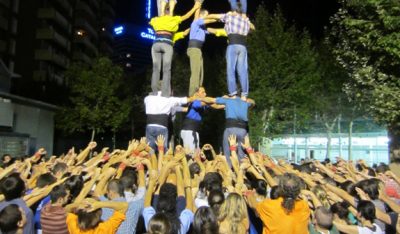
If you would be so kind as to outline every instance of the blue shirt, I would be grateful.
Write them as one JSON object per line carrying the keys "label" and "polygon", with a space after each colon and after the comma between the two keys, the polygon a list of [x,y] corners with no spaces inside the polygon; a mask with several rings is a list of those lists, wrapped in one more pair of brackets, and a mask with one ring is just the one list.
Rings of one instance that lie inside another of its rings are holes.
{"label": "blue shirt", "polygon": [[242,100],[240,97],[232,98],[227,98],[219,97],[217,98],[216,99],[216,103],[225,105],[225,115],[226,119],[232,119],[244,121],[248,122],[248,108],[249,108],[251,104],[247,102]]}
{"label": "blue shirt", "polygon": [[[141,215],[144,205],[144,198],[140,198],[142,199],[135,200],[128,203],[128,208],[125,214],[126,215],[126,219],[122,222],[118,229],[117,234],[135,233],[136,231],[136,226],[140,215]],[[114,210],[109,208],[102,208],[102,214],[101,218],[103,221],[107,220],[114,214]],[[114,199],[112,201],[126,202],[126,199],[122,197]],[[103,196],[99,198],[102,201],[107,201],[107,199]]]}
{"label": "blue shirt", "polygon": [[[24,211],[26,216],[26,220],[27,222],[24,227],[23,232],[23,234],[31,234],[35,233],[34,226],[33,213],[31,209],[26,205],[25,201],[20,198],[16,199],[12,199],[14,200],[0,202],[0,211],[4,209],[6,207],[11,204],[15,204],[22,208]],[[1,234],[1,230],[0,232]]]}
{"label": "blue shirt", "polygon": [[208,32],[209,31],[205,30],[204,23],[204,19],[197,19],[192,22],[190,29],[190,33],[189,38],[190,40],[194,40],[205,41],[205,34],[208,34]]}
{"label": "blue shirt", "polygon": [[41,228],[42,230],[40,221],[41,217],[41,211],[44,206],[48,204],[51,200],[50,196],[49,195],[44,198],[43,198],[36,209],[34,217],[35,227],[35,229],[40,230]]}
{"label": "blue shirt", "polygon": [[201,101],[197,100],[195,100],[189,107],[188,114],[187,112],[186,118],[198,121],[200,122],[202,119],[202,115],[205,109],[206,111],[207,107],[208,106],[202,106],[202,105]]}

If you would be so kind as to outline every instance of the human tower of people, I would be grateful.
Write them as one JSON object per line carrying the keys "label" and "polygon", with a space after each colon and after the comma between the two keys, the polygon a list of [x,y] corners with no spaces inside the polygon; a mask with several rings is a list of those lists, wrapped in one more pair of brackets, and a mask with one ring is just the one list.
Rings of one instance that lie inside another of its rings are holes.
{"label": "human tower of people", "polygon": [[[15,155],[3,155],[0,169],[0,233],[31,233],[58,234],[60,233],[148,233],[148,234],[255,234],[360,233],[360,234],[400,233],[400,152],[394,150],[391,165],[380,164],[372,167],[362,160],[348,161],[338,157],[335,162],[306,160],[300,164],[290,163],[284,160],[277,160],[259,152],[252,147],[246,129],[248,107],[252,104],[247,97],[246,82],[243,83],[240,98],[234,86],[229,88],[230,97],[209,98],[201,86],[202,73],[194,73],[192,68],[192,78],[201,82],[192,84],[189,98],[170,97],[169,83],[165,83],[165,73],[161,93],[154,86],[153,93],[145,99],[147,119],[146,137],[130,141],[125,149],[115,149],[110,151],[108,147],[95,152],[96,142],[90,142],[87,147],[76,153],[74,148],[59,156],[49,156],[42,147],[32,157],[19,157]],[[208,105],[213,108],[225,108],[227,125],[224,134],[224,154],[217,154],[209,143],[200,147],[198,134],[202,113]],[[158,34],[153,47],[154,54],[167,48],[172,49],[171,38],[175,38],[177,27],[172,14],[176,2],[160,1],[160,16],[151,20]],[[185,146],[168,147],[166,123],[173,108],[190,102],[181,135]],[[245,50],[243,34],[232,35],[228,26],[231,18],[242,17],[248,20],[233,4],[233,9],[240,12],[231,12],[215,18],[225,21],[225,30],[212,30],[228,34],[230,50]],[[192,13],[198,11],[204,20],[196,23],[197,18],[192,24],[191,33],[196,34],[196,30],[206,30],[198,25],[208,22],[207,13],[200,10],[200,3],[196,2]],[[191,38],[188,54],[196,61],[199,52],[201,57],[201,41],[199,37]],[[155,68],[166,65],[163,57],[161,60],[155,59]],[[176,26],[176,31],[163,29],[165,24]],[[230,56],[227,51],[228,70]],[[166,56],[165,52],[155,56]],[[236,64],[240,59],[232,59]]]}

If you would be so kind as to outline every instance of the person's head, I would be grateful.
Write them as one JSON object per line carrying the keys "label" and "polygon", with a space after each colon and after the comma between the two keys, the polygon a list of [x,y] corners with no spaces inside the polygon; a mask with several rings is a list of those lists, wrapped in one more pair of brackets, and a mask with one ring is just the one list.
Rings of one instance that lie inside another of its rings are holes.
{"label": "person's head", "polygon": [[22,208],[15,204],[10,204],[0,211],[0,229],[2,233],[15,233],[18,229],[22,229],[25,226],[26,222],[26,216],[24,211]]}
{"label": "person's head", "polygon": [[376,173],[384,173],[390,170],[389,166],[383,163],[382,163],[378,165],[376,169]]}
{"label": "person's head", "polygon": [[318,207],[317,207],[314,213],[315,219],[314,218],[314,223],[317,227],[322,229],[325,230],[329,230],[332,228],[333,222],[333,212],[328,209],[322,206]]}
{"label": "person's head", "polygon": [[223,179],[221,175],[219,173],[215,172],[208,172],[204,177],[203,181],[204,183],[204,187],[207,192],[209,192],[213,190],[222,190],[222,185]]}
{"label": "person's head", "polygon": [[330,206],[328,199],[328,196],[326,192],[320,185],[316,185],[316,186],[312,188],[312,191],[317,197],[321,202],[322,204],[325,208],[329,208]]}
{"label": "person's head", "polygon": [[69,191],[70,195],[70,202],[74,201],[81,191],[83,187],[84,183],[82,176],[78,175],[74,175],[70,177],[65,181],[66,189]]}
{"label": "person's head", "polygon": [[96,228],[101,221],[102,209],[99,209],[89,212],[85,210],[80,209],[77,211],[78,221],[78,226],[80,230],[85,231],[87,231]]}
{"label": "person's head", "polygon": [[295,202],[299,195],[301,190],[301,186],[302,182],[301,182],[300,178],[293,174],[287,173],[285,173],[281,178],[279,182],[279,187],[281,194],[283,198],[282,206],[288,214],[293,210],[295,203]]}
{"label": "person's head", "polygon": [[206,95],[206,91],[204,87],[200,87],[198,88],[197,88],[195,92],[195,96],[198,97],[202,98],[206,97],[207,93]]}
{"label": "person's head", "polygon": [[0,182],[0,193],[4,195],[5,196],[5,200],[8,201],[22,197],[25,191],[25,184],[23,180],[20,177],[19,173],[12,173],[7,177],[3,178]]}
{"label": "person's head", "polygon": [[135,193],[137,189],[137,178],[136,173],[132,173],[124,175],[120,178],[120,183],[122,184],[124,191]]}
{"label": "person's head", "polygon": [[238,233],[239,231],[239,223],[244,220],[248,218],[246,202],[244,200],[239,194],[235,193],[230,193],[220,208],[220,210],[218,218],[220,222],[224,221],[228,221],[230,225],[230,233]]}
{"label": "person's head", "polygon": [[267,184],[264,180],[260,179],[256,179],[258,180],[253,180],[251,186],[252,184],[252,188],[256,191],[257,194],[265,197],[266,195],[267,197]]}
{"label": "person's head", "polygon": [[69,199],[69,191],[67,190],[65,185],[58,185],[54,187],[50,193],[50,197],[52,205],[53,204],[57,204],[62,206],[67,204]]}
{"label": "person's head", "polygon": [[167,215],[163,213],[156,213],[150,220],[148,226],[148,230],[147,234],[170,234],[172,230],[170,221]]}
{"label": "person's head", "polygon": [[193,230],[194,234],[211,234],[218,233],[218,221],[216,216],[211,208],[203,206],[198,209],[197,210],[194,217],[193,226]]}
{"label": "person's head", "polygon": [[358,196],[358,194],[356,194],[355,189],[355,188],[359,188],[365,192],[369,197],[371,200],[375,200],[379,198],[379,183],[376,181],[372,179],[365,179],[367,180],[363,180],[354,185],[353,191],[352,195],[353,193],[357,198]]}
{"label": "person's head", "polygon": [[218,216],[219,215],[219,211],[221,206],[224,202],[225,198],[223,192],[220,190],[214,190],[210,192],[208,196],[208,203],[209,205],[213,210],[215,214],[216,215]]}
{"label": "person's head", "polygon": [[338,216],[337,217],[346,221],[348,221],[348,217],[349,211],[348,209],[350,205],[348,202],[344,201],[342,202],[337,202],[331,205],[330,209],[334,215]]}
{"label": "person's head", "polygon": [[271,199],[276,199],[280,197],[280,190],[278,185],[271,187],[270,196]]}
{"label": "person's head", "polygon": [[209,13],[206,9],[201,9],[200,12],[199,17],[201,18],[205,18]]}
{"label": "person's head", "polygon": [[352,181],[348,180],[347,180],[344,182],[339,184],[339,187],[344,190],[348,193],[350,194],[353,188],[354,184]]}
{"label": "person's head", "polygon": [[110,180],[107,186],[107,196],[109,199],[113,199],[121,197],[124,197],[124,188],[120,181],[117,179],[113,179],[111,180]]}
{"label": "person's head", "polygon": [[193,179],[195,175],[200,173],[201,171],[199,164],[197,162],[193,162],[195,163],[192,163],[189,167],[190,174],[192,179]]}
{"label": "person's head", "polygon": [[67,164],[62,162],[57,162],[59,163],[56,163],[53,167],[51,171],[54,176],[59,179],[63,177],[63,175],[67,172],[68,168]]}
{"label": "person's head", "polygon": [[55,182],[56,180],[56,178],[50,173],[46,173],[41,175],[40,175],[37,180],[36,183],[36,187],[41,188],[42,188]]}
{"label": "person's head", "polygon": [[372,223],[374,222],[374,219],[376,219],[375,208],[374,204],[370,201],[361,200],[358,202],[357,209],[357,218],[363,222],[364,220],[369,221]]}
{"label": "person's head", "polygon": [[9,164],[12,160],[12,158],[10,154],[4,154],[2,157],[2,161],[3,165],[5,165]]}

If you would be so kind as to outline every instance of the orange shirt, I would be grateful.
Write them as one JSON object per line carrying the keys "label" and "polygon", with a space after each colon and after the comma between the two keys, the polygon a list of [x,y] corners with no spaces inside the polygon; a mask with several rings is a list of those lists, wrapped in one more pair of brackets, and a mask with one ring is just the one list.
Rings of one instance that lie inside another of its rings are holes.
{"label": "orange shirt", "polygon": [[125,219],[125,214],[115,211],[111,217],[106,221],[102,222],[94,229],[83,231],[79,229],[78,222],[78,216],[72,213],[68,213],[66,222],[67,224],[69,233],[76,234],[112,234],[117,232],[118,228],[120,225]]}
{"label": "orange shirt", "polygon": [[268,199],[261,202],[257,205],[256,209],[263,224],[263,234],[308,234],[308,225],[310,214],[310,210],[308,204],[302,200],[296,201],[294,208],[290,214],[286,214],[284,209],[281,205],[283,198],[279,198],[274,200]]}

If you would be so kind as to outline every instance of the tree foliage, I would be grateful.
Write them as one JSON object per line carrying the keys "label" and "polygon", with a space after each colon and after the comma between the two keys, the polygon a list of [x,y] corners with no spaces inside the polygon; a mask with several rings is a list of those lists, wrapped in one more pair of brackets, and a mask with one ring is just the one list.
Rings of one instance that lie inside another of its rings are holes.
{"label": "tree foliage", "polygon": [[342,7],[332,19],[333,26],[330,38],[335,44],[334,48],[334,52],[339,62],[351,76],[351,80],[345,85],[345,91],[350,99],[355,103],[360,103],[364,105],[366,109],[378,123],[386,125],[391,129],[399,129],[400,125],[400,110],[399,112],[400,101],[400,1],[396,0],[355,0],[349,1],[341,0]]}
{"label": "tree foliage", "polygon": [[288,124],[293,121],[296,115],[296,124],[299,125],[310,118],[310,109],[313,105],[313,94],[316,90],[316,85],[320,78],[317,53],[313,47],[310,37],[307,32],[298,32],[294,26],[287,23],[278,7],[273,16],[261,5],[257,11],[255,21],[256,31],[250,34],[248,41],[249,60],[250,94],[256,101],[256,107],[251,114],[251,132],[253,136],[281,133]]}
{"label": "tree foliage", "polygon": [[59,114],[59,121],[58,126],[68,132],[82,132],[88,130],[98,133],[107,130],[117,131],[128,118],[131,108],[131,101],[121,92],[124,82],[122,78],[124,73],[121,68],[113,64],[111,60],[105,57],[101,57],[96,59],[91,67],[84,67],[79,64],[74,64],[67,70],[66,75],[69,79],[71,91],[70,98],[70,104],[65,106]]}

